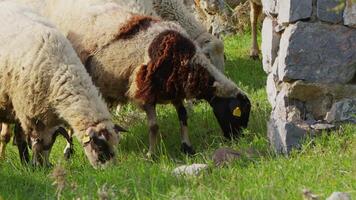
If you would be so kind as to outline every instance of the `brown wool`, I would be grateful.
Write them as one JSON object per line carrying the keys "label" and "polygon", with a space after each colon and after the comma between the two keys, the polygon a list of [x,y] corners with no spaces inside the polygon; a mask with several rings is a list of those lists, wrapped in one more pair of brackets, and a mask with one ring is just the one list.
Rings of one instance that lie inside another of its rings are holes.
{"label": "brown wool", "polygon": [[115,39],[127,39],[131,38],[141,31],[143,31],[150,27],[151,23],[151,22],[155,22],[160,21],[156,18],[148,16],[134,15],[127,21],[127,23],[121,27],[120,28],[117,35],[116,34]]}
{"label": "brown wool", "polygon": [[136,97],[147,103],[156,103],[158,102],[180,100],[188,96],[198,97],[212,91],[213,79],[206,69],[200,66],[193,66],[189,63],[196,52],[195,45],[188,39],[183,36],[178,32],[169,30],[161,33],[153,40],[148,50],[149,52],[150,62],[146,65],[141,66],[136,78],[138,89]]}

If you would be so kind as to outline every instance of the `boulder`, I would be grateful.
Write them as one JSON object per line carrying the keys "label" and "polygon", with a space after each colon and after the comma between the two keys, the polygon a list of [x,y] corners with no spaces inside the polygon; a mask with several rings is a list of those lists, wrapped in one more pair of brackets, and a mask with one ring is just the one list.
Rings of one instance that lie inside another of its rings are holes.
{"label": "boulder", "polygon": [[294,122],[287,122],[289,121],[273,116],[276,115],[272,112],[268,125],[267,134],[270,142],[272,146],[277,153],[282,153],[287,154],[294,148],[300,148],[300,144],[302,139],[306,136],[308,130],[308,126]]}
{"label": "boulder", "polygon": [[356,28],[356,2],[352,0],[346,0],[346,4],[343,15],[344,21],[344,25],[351,27]]}
{"label": "boulder", "polygon": [[312,0],[280,0],[278,3],[278,23],[281,24],[288,24],[294,22],[295,22],[301,19],[305,19],[311,17],[312,11]]}
{"label": "boulder", "polygon": [[329,112],[327,112],[325,119],[327,122],[332,123],[348,122],[356,124],[356,98],[352,99],[344,99],[333,104],[332,107]]}
{"label": "boulder", "polygon": [[343,16],[344,4],[345,0],[318,0],[317,3],[317,17],[321,20],[326,22],[335,23],[341,23],[343,20]]}
{"label": "boulder", "polygon": [[302,22],[300,21],[287,27],[282,35],[280,43],[278,59],[278,76],[281,81],[304,80],[309,82],[330,83],[348,83],[354,78],[356,71],[356,29],[352,29],[341,25],[332,25],[321,23],[314,23]]}

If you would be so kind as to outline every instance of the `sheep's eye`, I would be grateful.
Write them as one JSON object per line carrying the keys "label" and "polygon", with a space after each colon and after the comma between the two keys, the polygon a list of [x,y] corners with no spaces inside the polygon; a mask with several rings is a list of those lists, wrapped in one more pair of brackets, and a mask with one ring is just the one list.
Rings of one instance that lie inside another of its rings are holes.
{"label": "sheep's eye", "polygon": [[206,44],[210,43],[210,40],[206,40],[205,39],[204,44]]}

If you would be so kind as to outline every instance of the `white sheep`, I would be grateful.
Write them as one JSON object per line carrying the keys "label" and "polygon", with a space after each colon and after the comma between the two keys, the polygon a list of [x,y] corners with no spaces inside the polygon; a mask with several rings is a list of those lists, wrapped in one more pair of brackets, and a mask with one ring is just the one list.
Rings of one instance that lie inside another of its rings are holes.
{"label": "white sheep", "polygon": [[183,28],[172,22],[161,21],[156,18],[138,15],[123,11],[121,7],[116,4],[97,1],[79,0],[48,0],[40,10],[58,26],[71,42],[91,76],[94,82],[99,88],[107,102],[113,105],[130,101],[136,104],[146,112],[150,131],[150,143],[148,156],[154,151],[158,132],[158,127],[156,117],[156,104],[171,103],[175,106],[180,121],[182,142],[182,150],[187,153],[194,153],[188,135],[186,111],[182,102],[185,98],[189,99],[193,98],[204,99],[212,106],[216,117],[226,137],[239,135],[242,128],[247,126],[250,109],[250,103],[247,97],[236,85],[213,66],[196,44],[190,40]]}
{"label": "white sheep", "polygon": [[222,41],[213,35],[207,32],[206,28],[199,22],[195,18],[192,13],[191,14],[185,5],[184,5],[182,0],[108,0],[110,1],[114,1],[127,10],[136,13],[144,15],[157,16],[165,20],[171,21],[175,21],[185,29],[189,35],[191,39],[197,42],[197,43],[208,58],[209,58],[213,65],[223,72],[224,70],[224,45]]}
{"label": "white sheep", "polygon": [[26,7],[18,5],[12,1],[0,1],[0,8],[0,109],[0,121],[13,123],[18,120],[32,144],[35,164],[47,164],[51,145],[53,137],[51,136],[56,126],[66,122],[75,130],[77,137],[83,145],[86,154],[91,164],[95,167],[103,166],[114,159],[115,153],[115,147],[118,142],[118,138],[107,107],[69,42],[51,23]]}

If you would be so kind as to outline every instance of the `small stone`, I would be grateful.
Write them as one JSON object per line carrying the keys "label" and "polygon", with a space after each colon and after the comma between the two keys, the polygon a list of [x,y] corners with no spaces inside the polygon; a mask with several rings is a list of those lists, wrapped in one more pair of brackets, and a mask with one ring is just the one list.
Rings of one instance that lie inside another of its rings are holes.
{"label": "small stone", "polygon": [[311,128],[318,131],[327,130],[327,131],[335,129],[336,126],[332,124],[322,123],[316,122],[318,123],[316,123],[312,125],[311,124]]}
{"label": "small stone", "polygon": [[344,25],[351,27],[356,28],[356,2],[352,0],[346,0],[346,5],[344,11],[344,16],[343,14],[344,20]]}
{"label": "small stone", "polygon": [[320,20],[332,23],[339,23],[343,21],[344,0],[318,0],[317,3],[317,15]]}
{"label": "small stone", "polygon": [[343,192],[334,192],[325,200],[351,200],[351,195],[347,193]]}
{"label": "small stone", "polygon": [[230,148],[218,148],[213,154],[212,158],[215,165],[216,166],[221,166],[230,162],[237,159],[241,158],[241,154],[237,151],[234,150]]}
{"label": "small stone", "polygon": [[203,170],[204,170],[208,168],[208,165],[206,164],[194,164],[190,165],[185,165],[178,167],[173,170],[173,174],[176,176],[187,175],[192,175],[196,176]]}

